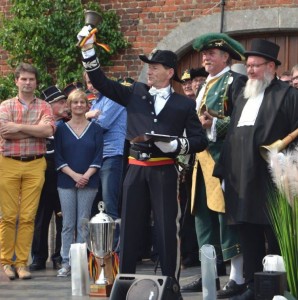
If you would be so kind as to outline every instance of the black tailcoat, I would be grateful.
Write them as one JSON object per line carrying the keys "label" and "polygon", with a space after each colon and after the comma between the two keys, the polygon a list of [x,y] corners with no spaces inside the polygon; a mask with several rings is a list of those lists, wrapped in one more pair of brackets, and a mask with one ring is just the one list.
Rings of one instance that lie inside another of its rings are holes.
{"label": "black tailcoat", "polygon": [[[177,169],[174,164],[154,166],[150,165],[136,165],[137,161],[130,162],[123,185],[123,200],[121,217],[120,252],[120,273],[135,273],[139,246],[140,242],[144,237],[144,228],[152,209],[153,214],[157,247],[163,275],[179,278],[180,262],[179,221],[181,214],[178,199],[179,182]],[[105,96],[126,107],[127,111],[127,138],[130,142],[135,138],[146,133],[154,133],[175,136],[179,137],[177,150],[172,153],[164,153],[153,143],[131,143],[132,150],[150,153],[151,157],[160,158],[175,158],[179,154],[195,153],[204,150],[208,143],[205,133],[198,118],[195,108],[195,101],[173,92],[160,113],[156,115],[154,107],[154,98],[149,94],[147,85],[138,82],[129,87],[124,86],[117,82],[108,79],[100,69],[97,59],[94,56],[84,61],[84,66],[94,87]]]}

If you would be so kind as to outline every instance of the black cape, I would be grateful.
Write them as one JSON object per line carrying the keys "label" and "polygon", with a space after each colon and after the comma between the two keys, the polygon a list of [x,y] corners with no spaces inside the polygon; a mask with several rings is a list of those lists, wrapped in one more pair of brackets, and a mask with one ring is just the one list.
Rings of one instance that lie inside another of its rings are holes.
{"label": "black cape", "polygon": [[214,175],[225,180],[225,191],[226,211],[230,224],[246,222],[256,224],[269,224],[267,203],[270,199],[269,193],[274,187],[269,170],[267,162],[261,157],[259,149],[261,145],[269,145],[277,140],[282,139],[298,127],[298,90],[291,87],[281,81],[274,79],[265,91],[264,98],[262,103],[254,126],[247,126],[237,127],[238,122],[247,100],[243,95],[243,91],[236,100],[230,124],[219,161],[214,170]]}

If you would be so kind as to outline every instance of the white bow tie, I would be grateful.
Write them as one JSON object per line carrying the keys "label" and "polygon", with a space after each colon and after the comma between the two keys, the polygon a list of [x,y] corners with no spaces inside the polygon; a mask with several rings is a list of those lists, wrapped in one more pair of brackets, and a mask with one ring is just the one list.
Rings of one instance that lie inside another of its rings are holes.
{"label": "white bow tie", "polygon": [[148,92],[151,94],[149,95],[155,96],[159,96],[165,99],[167,99],[168,98],[170,93],[169,92],[168,86],[167,88],[156,89],[155,87],[151,87]]}

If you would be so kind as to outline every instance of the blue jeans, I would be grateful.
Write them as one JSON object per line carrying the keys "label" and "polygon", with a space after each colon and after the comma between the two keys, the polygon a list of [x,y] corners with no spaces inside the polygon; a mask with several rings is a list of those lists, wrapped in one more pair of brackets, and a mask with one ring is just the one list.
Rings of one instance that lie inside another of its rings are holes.
{"label": "blue jeans", "polygon": [[[102,194],[102,199],[105,205],[105,212],[111,217],[115,220],[115,219],[119,218],[119,202],[121,194],[122,187],[123,167],[123,156],[117,155],[118,156],[107,157],[103,159],[102,166],[100,170],[100,175]],[[113,248],[114,250],[118,251],[117,246],[119,238],[119,226],[117,225],[115,230]]]}
{"label": "blue jeans", "polygon": [[123,156],[117,155],[118,156],[107,157],[103,159],[102,166],[100,170],[100,174],[102,193],[102,198],[104,202],[105,206],[105,212],[111,217],[115,220],[115,219],[119,218],[119,200],[121,192],[122,183],[123,167]]}

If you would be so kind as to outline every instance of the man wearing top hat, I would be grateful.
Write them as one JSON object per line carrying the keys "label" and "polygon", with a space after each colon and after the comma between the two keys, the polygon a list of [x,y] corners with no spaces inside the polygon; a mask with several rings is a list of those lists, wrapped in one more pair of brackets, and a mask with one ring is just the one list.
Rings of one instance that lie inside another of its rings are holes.
{"label": "man wearing top hat", "polygon": [[262,260],[266,253],[273,254],[279,254],[279,248],[268,218],[268,200],[269,192],[273,186],[267,163],[260,155],[259,147],[263,145],[269,145],[277,140],[282,139],[298,127],[298,91],[292,87],[276,78],[277,67],[281,64],[278,59],[279,45],[266,40],[256,39],[252,41],[250,50],[245,52],[248,80],[245,87],[235,101],[230,124],[219,162],[214,171],[214,175],[219,176],[224,182],[226,198],[226,213],[230,224],[237,228],[240,234],[244,260],[244,270],[247,289],[243,294],[234,299],[247,300],[255,299],[254,292],[254,273],[263,271]]}
{"label": "man wearing top hat", "polygon": [[[55,250],[51,257],[54,269],[60,269],[62,259],[60,254],[61,246],[61,241],[62,219],[60,202],[57,187],[57,173],[55,168],[54,153],[54,137],[52,136],[47,138],[46,142],[47,150],[45,157],[47,162],[47,168],[45,174],[45,179],[35,220],[35,224],[32,247],[31,249],[32,259],[32,263],[29,267],[31,271],[35,271],[45,269],[48,256],[48,236],[49,226],[53,213],[55,214],[56,231],[55,244]],[[66,104],[66,96],[62,93],[60,89],[55,86],[50,86],[41,93],[43,99],[51,105],[56,126],[68,118],[68,114]]]}
{"label": "man wearing top hat", "polygon": [[[196,114],[194,101],[174,92],[171,86],[171,80],[180,81],[176,73],[177,61],[176,54],[168,50],[155,50],[149,58],[143,54],[139,56],[142,61],[148,64],[148,85],[137,81],[130,87],[124,86],[117,82],[108,79],[101,69],[93,47],[94,39],[92,35],[82,49],[83,64],[94,87],[104,95],[126,107],[127,111],[127,138],[131,144],[130,150],[129,165],[124,182],[123,191],[120,262],[120,273],[135,273],[138,250],[138,242],[142,236],[142,229],[152,209],[157,237],[157,244],[161,267],[163,275],[178,279],[180,267],[179,234],[179,228],[180,208],[178,200],[178,176],[175,161],[177,155],[198,152],[204,150],[207,145],[207,140],[203,129]],[[165,140],[143,135],[146,133],[173,136]],[[89,33],[85,26],[78,35],[79,41]],[[175,295],[180,299],[180,291]],[[187,137],[182,137],[185,130]]]}
{"label": "man wearing top hat", "polygon": [[[225,265],[223,261],[231,260],[231,270],[229,280],[222,290],[218,292],[218,298],[228,298],[243,291],[244,287],[243,270],[242,272],[243,262],[239,238],[236,230],[226,224],[225,211],[225,202],[223,193],[221,183],[218,179],[212,176],[214,166],[218,159],[225,137],[230,120],[230,116],[236,97],[246,82],[246,76],[231,71],[230,67],[232,60],[240,60],[244,59],[243,55],[244,49],[242,45],[227,35],[222,33],[208,33],[197,38],[194,42],[193,47],[202,54],[202,63],[209,74],[204,84],[199,91],[196,101],[198,114],[201,122],[203,126],[206,130],[209,141],[209,146],[205,151],[196,154],[196,162],[193,174],[192,193],[192,212],[195,216],[198,241],[200,247],[206,244],[210,244],[214,246],[217,254],[217,276],[226,275]],[[181,290],[187,292],[202,291],[202,279],[198,278],[191,283],[181,288]],[[216,278],[217,288],[219,290],[219,279]]]}

